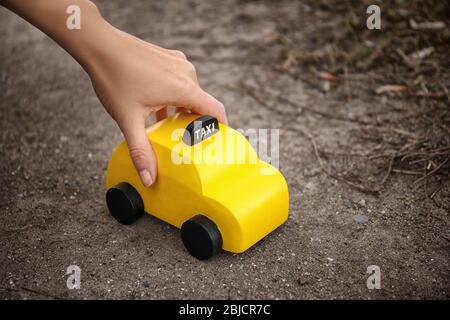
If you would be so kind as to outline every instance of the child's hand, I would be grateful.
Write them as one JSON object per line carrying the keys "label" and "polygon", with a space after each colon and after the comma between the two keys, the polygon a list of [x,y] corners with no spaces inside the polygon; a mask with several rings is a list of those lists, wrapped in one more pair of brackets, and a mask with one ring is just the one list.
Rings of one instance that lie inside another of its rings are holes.
{"label": "child's hand", "polygon": [[[90,76],[97,95],[106,109],[118,124],[126,139],[132,159],[144,185],[149,186],[155,181],[157,174],[157,165],[156,158],[144,131],[145,121],[152,113],[158,112],[157,118],[164,117],[166,106],[174,106],[187,109],[200,114],[207,114],[215,117],[223,123],[227,122],[224,108],[222,104],[199,87],[194,67],[181,52],[164,49],[146,42],[114,28],[103,19],[95,5],[87,0],[41,0],[37,1],[21,0],[0,0],[2,4],[15,12],[47,34],[65,49],[83,66]],[[80,29],[72,30],[66,27],[67,8],[74,5],[80,8],[81,20]]]}
{"label": "child's hand", "polygon": [[118,124],[126,139],[132,159],[144,185],[149,186],[155,181],[157,173],[157,163],[156,158],[145,132],[145,121],[152,114],[156,112],[158,121],[166,115],[166,106],[175,106],[184,108],[200,114],[207,114],[215,117],[223,123],[227,122],[223,104],[201,89],[198,83],[195,68],[186,58],[184,54],[178,51],[169,50],[153,45],[114,28],[114,33],[111,37],[108,50],[101,55],[98,60],[87,69],[98,97],[108,112]]}

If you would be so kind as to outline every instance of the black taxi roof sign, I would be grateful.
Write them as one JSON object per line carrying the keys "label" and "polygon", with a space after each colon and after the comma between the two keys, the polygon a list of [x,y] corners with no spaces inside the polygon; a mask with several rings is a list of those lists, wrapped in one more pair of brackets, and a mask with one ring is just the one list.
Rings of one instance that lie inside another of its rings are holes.
{"label": "black taxi roof sign", "polygon": [[213,135],[219,131],[219,126],[218,121],[216,118],[206,115],[205,115],[198,118],[193,121],[187,126],[183,136],[183,142],[191,146],[196,144],[208,138]]}

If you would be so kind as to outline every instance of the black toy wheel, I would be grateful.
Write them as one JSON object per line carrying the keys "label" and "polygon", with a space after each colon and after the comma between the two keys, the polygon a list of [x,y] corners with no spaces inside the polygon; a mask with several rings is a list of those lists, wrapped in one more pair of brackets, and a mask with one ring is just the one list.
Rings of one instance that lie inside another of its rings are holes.
{"label": "black toy wheel", "polygon": [[198,215],[183,223],[181,230],[181,235],[183,243],[190,254],[200,260],[205,260],[211,258],[219,253],[222,247],[222,238],[220,232],[215,224],[211,220],[206,217],[201,215]]}
{"label": "black toy wheel", "polygon": [[111,214],[116,220],[122,224],[130,224],[137,220],[144,212],[144,205],[141,197],[134,187],[127,183],[123,182],[109,189],[106,194],[106,200],[108,208]]}

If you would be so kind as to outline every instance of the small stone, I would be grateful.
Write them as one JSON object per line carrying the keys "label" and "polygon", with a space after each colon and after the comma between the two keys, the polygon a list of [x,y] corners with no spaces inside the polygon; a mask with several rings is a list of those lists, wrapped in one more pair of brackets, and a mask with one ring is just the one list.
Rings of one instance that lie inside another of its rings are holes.
{"label": "small stone", "polygon": [[297,279],[297,284],[301,286],[303,286],[307,284],[308,284],[308,280],[306,278],[302,277]]}
{"label": "small stone", "polygon": [[361,199],[358,203],[359,205],[363,207],[366,206],[366,202],[365,199]]}
{"label": "small stone", "polygon": [[368,221],[368,216],[359,214],[353,216],[353,220],[358,223],[363,223]]}

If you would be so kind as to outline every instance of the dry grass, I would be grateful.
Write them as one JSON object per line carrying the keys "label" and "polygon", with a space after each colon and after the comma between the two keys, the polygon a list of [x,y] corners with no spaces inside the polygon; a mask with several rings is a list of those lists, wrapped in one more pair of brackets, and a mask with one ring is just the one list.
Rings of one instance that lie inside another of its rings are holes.
{"label": "dry grass", "polygon": [[[303,14],[314,15],[314,25],[305,25],[302,17],[287,18],[282,15],[276,17],[277,31],[263,46],[269,47],[261,62],[277,72],[287,73],[321,90],[348,101],[360,92],[360,96],[382,98],[387,107],[381,120],[368,116],[364,119],[340,119],[357,123],[358,128],[353,130],[353,140],[349,143],[370,146],[364,152],[354,150],[340,156],[327,157],[331,153],[318,146],[310,132],[301,132],[311,140],[319,164],[326,174],[361,191],[376,194],[381,190],[392,174],[414,176],[413,188],[422,188],[426,196],[440,206],[450,210],[450,56],[450,6],[448,2],[436,0],[390,1],[365,1],[311,0],[304,3]],[[377,4],[381,7],[382,30],[369,30],[365,27],[366,9],[369,4]],[[337,114],[314,110],[309,110],[315,115],[335,119]],[[365,172],[371,167],[370,176],[359,174],[358,168],[364,167]],[[258,92],[253,97],[264,97],[263,88],[256,88]],[[284,97],[277,97],[287,103],[295,107],[295,103]],[[256,90],[246,88],[247,93]]]}

